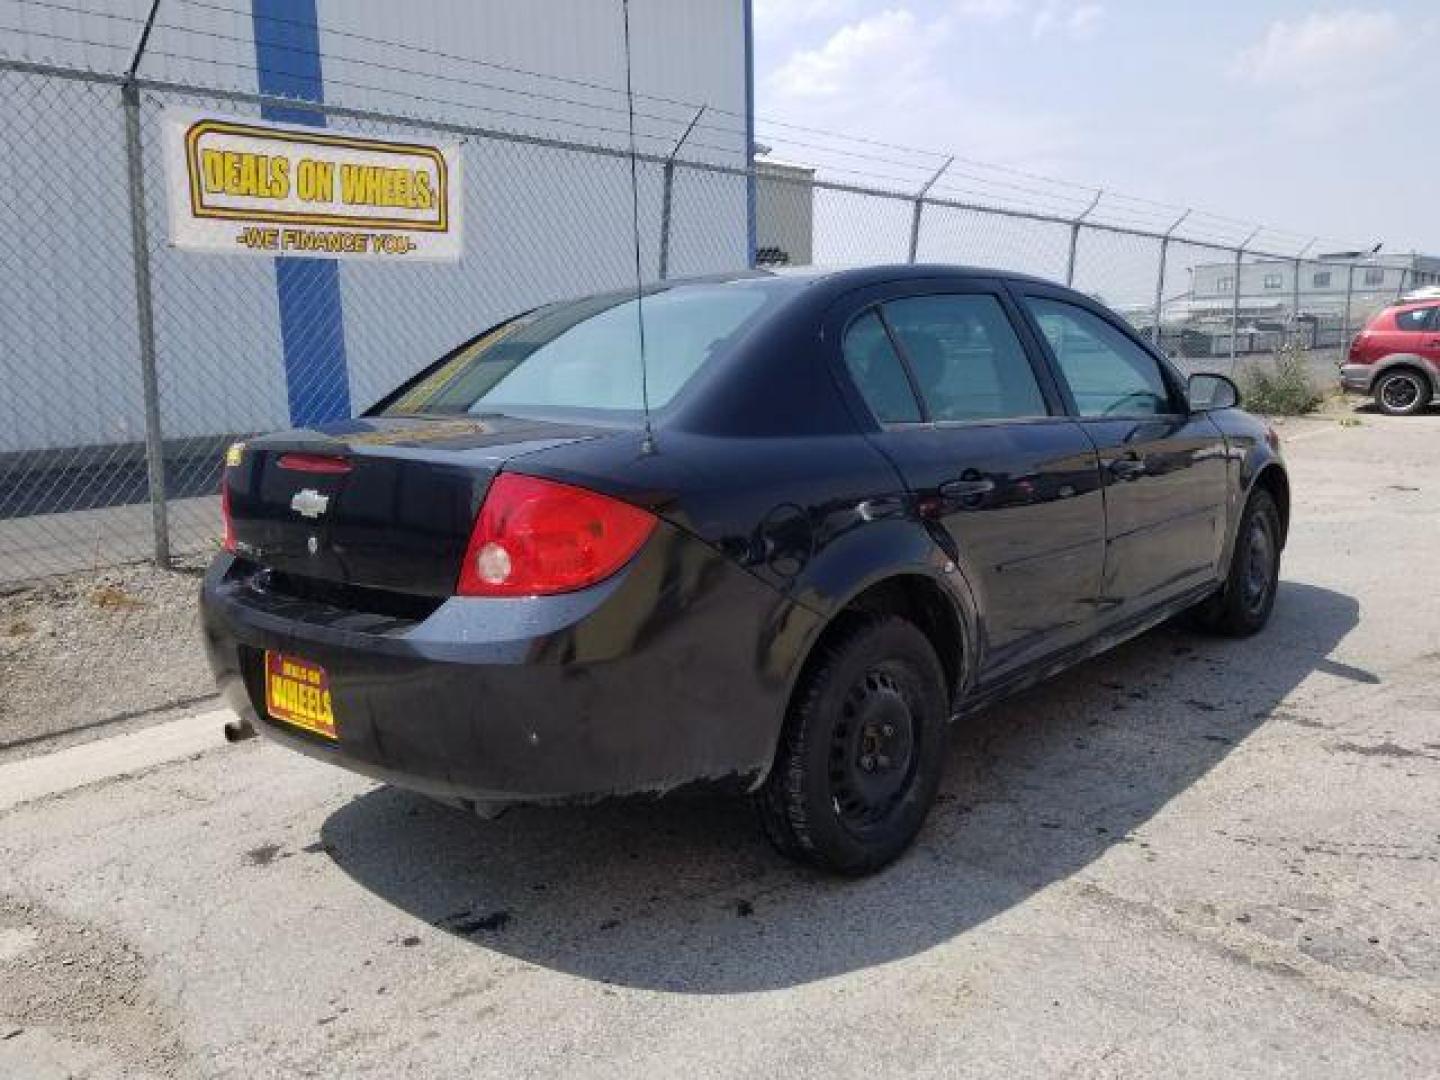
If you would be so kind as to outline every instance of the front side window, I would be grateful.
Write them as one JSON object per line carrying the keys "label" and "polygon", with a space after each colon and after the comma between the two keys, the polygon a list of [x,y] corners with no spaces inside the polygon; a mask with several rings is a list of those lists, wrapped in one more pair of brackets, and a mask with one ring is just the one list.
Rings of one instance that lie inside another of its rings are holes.
{"label": "front side window", "polygon": [[1080,415],[1089,417],[1162,415],[1171,412],[1171,394],[1157,360],[1107,321],[1085,309],[1063,301],[1032,297],[1025,300],[1045,337],[1074,396]]}
{"label": "front side window", "polygon": [[987,294],[937,294],[900,299],[883,304],[884,315],[908,361],[917,388],[934,422],[959,422],[1044,417],[1049,411],[1023,346],[997,298]]}
{"label": "front side window", "polygon": [[1385,279],[1385,273],[1384,268],[1375,267],[1365,269],[1364,282],[1365,285],[1376,285],[1383,284]]}
{"label": "front side window", "polygon": [[1268,290],[1273,289],[1280,289],[1283,284],[1283,278],[1281,274],[1265,274],[1263,281],[1263,287]]}
{"label": "front side window", "polygon": [[1332,279],[1331,271],[1315,272],[1312,281],[1313,288],[1326,288],[1330,287]]}
{"label": "front side window", "polygon": [[1235,280],[1233,276],[1226,276],[1218,279],[1217,287],[1217,291],[1221,293],[1229,293],[1234,290]]}
{"label": "front side window", "polygon": [[[612,294],[547,306],[502,324],[464,347],[455,356],[408,386],[384,412],[390,415],[411,413],[462,414],[564,410],[640,411],[643,405],[639,315],[634,295]],[[669,402],[700,368],[730,347],[758,319],[784,302],[800,284],[776,277],[713,283],[699,283],[663,288],[643,297],[645,368],[650,406],[658,408]]]}
{"label": "front side window", "polygon": [[1435,308],[1421,308],[1397,313],[1396,318],[1397,327],[1403,331],[1422,331],[1431,326]]}
{"label": "front side window", "polygon": [[844,360],[852,380],[877,420],[883,423],[918,422],[923,418],[902,364],[892,345],[882,322],[874,311],[869,311],[852,323],[845,337],[843,349]]}

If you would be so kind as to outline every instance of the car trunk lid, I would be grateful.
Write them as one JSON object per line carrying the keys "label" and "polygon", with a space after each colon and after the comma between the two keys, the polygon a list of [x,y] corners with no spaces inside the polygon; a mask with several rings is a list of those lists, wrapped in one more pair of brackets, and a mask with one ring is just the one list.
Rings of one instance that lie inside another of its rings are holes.
{"label": "car trunk lid", "polygon": [[226,469],[225,486],[236,555],[291,578],[436,597],[452,595],[475,518],[493,477],[506,462],[528,453],[605,434],[605,429],[501,416],[476,417],[380,417],[267,436],[249,442]]}

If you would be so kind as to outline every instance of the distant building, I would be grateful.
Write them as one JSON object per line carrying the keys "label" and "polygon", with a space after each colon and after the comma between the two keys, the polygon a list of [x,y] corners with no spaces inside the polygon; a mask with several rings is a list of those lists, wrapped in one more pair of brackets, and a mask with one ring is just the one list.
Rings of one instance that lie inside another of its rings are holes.
{"label": "distant building", "polygon": [[[1440,282],[1440,257],[1413,254],[1373,256],[1355,263],[1324,259],[1299,262],[1299,315],[1338,315],[1344,312],[1347,293],[1351,296],[1352,313],[1381,299],[1392,300],[1414,289]],[[1242,310],[1289,310],[1295,305],[1297,264],[1294,260],[1264,259],[1244,263],[1239,269],[1239,293]],[[1236,267],[1233,261],[1199,264],[1192,269],[1191,313],[1231,309],[1236,291]]]}
{"label": "distant building", "polygon": [[757,159],[755,163],[756,183],[756,265],[807,265],[813,262],[813,216],[814,168]]}
{"label": "distant building", "polygon": [[[1167,297],[1163,304],[1160,339],[1165,350],[1174,356],[1199,357],[1230,354],[1232,347],[1237,354],[1268,352],[1287,342],[1311,349],[1341,346],[1373,313],[1403,297],[1440,284],[1440,257],[1415,254],[1393,254],[1353,260],[1319,257],[1298,263],[1293,259],[1259,258],[1240,265],[1237,296],[1237,268],[1233,259],[1198,264],[1190,268],[1189,289]],[[1133,325],[1154,339],[1154,303],[1124,306],[1119,309]]]}

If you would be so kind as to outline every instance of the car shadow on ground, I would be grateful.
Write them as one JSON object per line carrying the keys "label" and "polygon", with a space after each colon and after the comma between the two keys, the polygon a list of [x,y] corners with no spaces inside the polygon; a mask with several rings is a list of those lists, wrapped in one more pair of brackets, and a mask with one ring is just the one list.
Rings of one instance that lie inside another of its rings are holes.
{"label": "car shadow on ground", "polygon": [[1250,641],[1219,641],[1165,626],[957,728],[940,800],[916,849],[884,873],[860,882],[836,879],[790,865],[769,851],[744,802],[705,796],[585,807],[517,810],[488,823],[394,788],[377,788],[336,810],[322,827],[323,844],[346,874],[385,901],[494,952],[593,980],[676,992],[731,993],[792,986],[917,954],[956,936],[1090,864],[1116,844],[1137,842],[1131,834],[1266,722],[1325,726],[1282,701],[1315,670],[1358,682],[1378,681],[1368,672],[1327,659],[1358,619],[1355,599],[1314,585],[1284,583],[1271,627]]}
{"label": "car shadow on ground", "polygon": [[[1372,399],[1351,399],[1348,403],[1350,407],[1350,411],[1357,414],[1369,416],[1386,416]],[[1434,419],[1440,417],[1440,401],[1432,401],[1427,407],[1409,416],[1400,418],[1410,420],[1427,417]]]}

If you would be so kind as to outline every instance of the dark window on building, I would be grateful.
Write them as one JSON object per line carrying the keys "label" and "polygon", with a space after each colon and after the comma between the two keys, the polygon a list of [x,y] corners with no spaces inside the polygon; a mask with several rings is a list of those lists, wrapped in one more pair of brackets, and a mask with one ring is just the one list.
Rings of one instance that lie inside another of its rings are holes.
{"label": "dark window on building", "polygon": [[1263,286],[1266,290],[1279,289],[1283,286],[1283,276],[1277,273],[1264,275]]}
{"label": "dark window on building", "polygon": [[1332,283],[1332,275],[1330,271],[1315,272],[1312,279],[1312,286],[1315,288],[1329,288]]}
{"label": "dark window on building", "polygon": [[1364,280],[1364,285],[1379,285],[1384,283],[1385,279],[1385,269],[1381,267],[1373,267],[1365,269]]}

